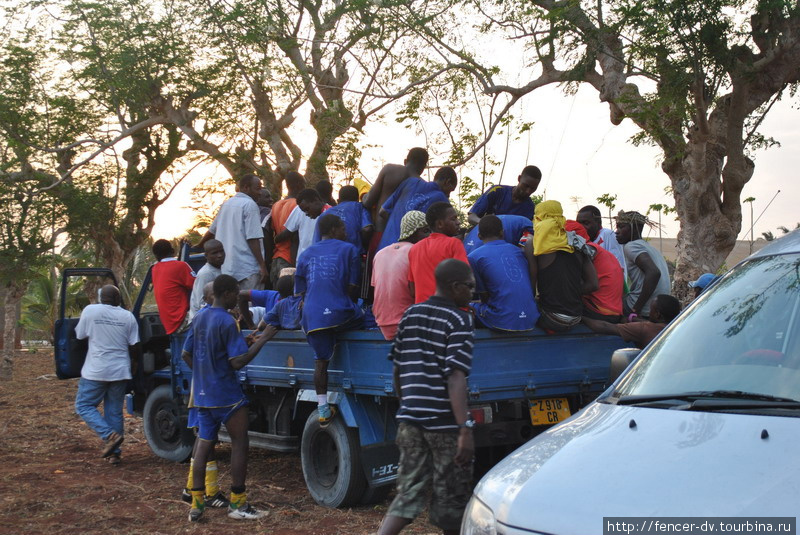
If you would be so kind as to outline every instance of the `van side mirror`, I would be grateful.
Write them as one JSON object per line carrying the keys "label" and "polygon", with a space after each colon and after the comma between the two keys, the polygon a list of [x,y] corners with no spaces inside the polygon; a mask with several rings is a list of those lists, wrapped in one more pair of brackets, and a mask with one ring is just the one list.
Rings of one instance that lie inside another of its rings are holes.
{"label": "van side mirror", "polygon": [[623,348],[615,350],[611,357],[610,368],[610,375],[609,384],[614,382],[627,368],[634,359],[640,354],[641,350],[637,348]]}

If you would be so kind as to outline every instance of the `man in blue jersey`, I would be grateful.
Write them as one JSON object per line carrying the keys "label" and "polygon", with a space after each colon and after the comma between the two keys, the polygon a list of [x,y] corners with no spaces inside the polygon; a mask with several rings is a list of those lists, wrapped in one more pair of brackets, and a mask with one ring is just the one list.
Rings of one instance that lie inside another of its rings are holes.
{"label": "man in blue jersey", "polygon": [[303,296],[303,310],[301,324],[309,344],[315,352],[315,369],[314,380],[319,408],[319,421],[322,426],[327,426],[335,415],[335,409],[327,402],[328,364],[334,352],[337,332],[345,330],[360,328],[364,319],[363,311],[357,304],[360,279],[360,259],[356,247],[345,241],[346,235],[345,225],[336,215],[323,215],[318,223],[322,241],[311,245],[299,258],[295,278],[295,294]]}
{"label": "man in blue jersey", "polygon": [[542,177],[541,171],[535,166],[526,166],[518,178],[518,184],[514,186],[500,185],[493,186],[484,192],[469,211],[468,218],[470,225],[477,225],[482,217],[487,214],[500,215],[504,214],[519,215],[523,216],[530,220],[533,219],[535,206],[530,197],[537,189]]}
{"label": "man in blue jersey", "polygon": [[[242,290],[239,295],[238,306],[239,312],[242,319],[242,327],[249,329],[253,329],[263,316],[263,314],[271,310],[280,299],[280,293],[276,290]],[[251,307],[259,307],[257,316],[254,320],[254,311]]]}
{"label": "man in blue jersey", "polygon": [[408,211],[417,210],[425,213],[430,206],[436,202],[449,202],[449,196],[457,187],[457,175],[453,168],[444,166],[435,173],[433,182],[427,182],[419,178],[411,177],[405,180],[383,205],[378,216],[387,220],[386,225],[378,249],[379,250],[398,241],[399,237],[402,218]]}
{"label": "man in blue jersey", "polygon": [[[302,296],[297,295],[293,295],[294,285],[294,275],[285,275],[280,277],[276,285],[277,291],[281,294],[281,299],[275,304],[273,308],[266,313],[258,326],[257,331],[263,331],[267,326],[271,326],[276,329],[289,330],[297,330],[301,328],[300,323],[302,312]],[[258,333],[253,332],[250,336],[254,336]]]}
{"label": "man in blue jersey", "polygon": [[[508,243],[515,245],[519,245],[522,238],[528,236],[533,233],[533,224],[531,220],[523,216],[511,215],[499,215],[498,217],[502,223],[503,235],[503,239]],[[468,255],[473,251],[485,244],[479,237],[479,225],[476,225],[467,235],[464,240],[465,249]]]}
{"label": "man in blue jersey", "polygon": [[193,369],[190,407],[197,407],[198,432],[193,471],[192,504],[188,520],[195,522],[201,519],[205,506],[205,473],[208,456],[218,438],[219,428],[224,424],[231,439],[231,493],[228,516],[235,519],[255,520],[263,517],[265,513],[254,508],[247,502],[245,482],[247,465],[248,441],[248,402],[235,372],[248,364],[257,354],[269,338],[266,334],[258,337],[249,349],[235,321],[227,311],[236,305],[239,289],[236,279],[228,275],[221,275],[214,280],[214,305],[197,316],[192,323],[183,348],[183,360]]}
{"label": "man in blue jersey", "polygon": [[480,240],[485,244],[468,255],[469,262],[475,277],[477,290],[481,298],[481,302],[472,304],[478,325],[500,331],[524,331],[533,329],[539,316],[530,281],[527,262],[521,248],[506,242],[503,238],[503,226],[498,216],[485,215],[478,224]]}
{"label": "man in blue jersey", "polygon": [[[369,213],[358,200],[358,189],[354,186],[342,186],[339,192],[339,204],[331,207],[324,213],[338,216],[346,226],[346,241],[354,245],[360,253],[364,252],[366,243],[368,245],[373,229],[373,223]],[[312,242],[317,244],[321,239],[321,234],[319,230],[318,218]]]}

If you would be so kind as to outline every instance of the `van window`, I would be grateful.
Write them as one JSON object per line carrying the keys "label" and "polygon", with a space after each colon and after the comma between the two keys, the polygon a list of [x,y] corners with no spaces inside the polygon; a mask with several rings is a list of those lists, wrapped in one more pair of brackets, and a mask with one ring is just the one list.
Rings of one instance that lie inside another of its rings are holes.
{"label": "van window", "polygon": [[710,291],[691,304],[689,308],[642,357],[618,387],[613,396],[678,394],[688,392],[739,391],[800,400],[800,254],[756,258],[746,262],[720,280]]}

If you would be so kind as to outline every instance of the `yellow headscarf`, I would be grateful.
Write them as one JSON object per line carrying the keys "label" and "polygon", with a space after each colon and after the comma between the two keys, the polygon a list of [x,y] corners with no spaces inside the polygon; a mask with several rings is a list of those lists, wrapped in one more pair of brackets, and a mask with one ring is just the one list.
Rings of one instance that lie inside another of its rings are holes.
{"label": "yellow headscarf", "polygon": [[355,176],[354,181],[354,186],[358,189],[359,193],[359,201],[363,195],[369,192],[372,186],[369,182],[364,179]]}
{"label": "yellow headscarf", "polygon": [[558,251],[573,252],[573,248],[567,244],[567,238],[565,228],[565,220],[561,204],[557,201],[552,200],[542,202],[536,205],[534,219],[533,251],[535,256],[551,253]]}

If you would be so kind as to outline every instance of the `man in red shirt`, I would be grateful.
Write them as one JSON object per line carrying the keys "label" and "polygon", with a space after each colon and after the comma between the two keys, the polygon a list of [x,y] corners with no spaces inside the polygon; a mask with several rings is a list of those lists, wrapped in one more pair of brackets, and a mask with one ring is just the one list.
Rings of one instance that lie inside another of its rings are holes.
{"label": "man in red shirt", "polygon": [[195,279],[195,275],[190,267],[186,262],[178,261],[175,257],[174,250],[170,242],[164,239],[159,239],[153,245],[152,249],[157,261],[153,266],[151,274],[154,294],[161,322],[167,334],[172,334],[179,330],[185,319],[189,306],[189,300]]}
{"label": "man in red shirt", "polygon": [[443,202],[436,202],[429,207],[426,213],[426,220],[431,231],[430,236],[421,240],[409,249],[409,287],[415,298],[415,303],[420,303],[425,301],[436,292],[436,283],[434,275],[434,271],[441,261],[449,258],[453,258],[469,264],[463,243],[453,236],[458,234],[460,225],[457,213],[449,203]]}
{"label": "man in red shirt", "polygon": [[585,240],[587,246],[595,250],[592,262],[597,273],[598,283],[598,289],[582,296],[584,309],[583,316],[612,323],[618,323],[622,320],[623,303],[624,273],[615,256],[600,245],[590,242],[589,234],[583,225],[573,220],[567,220],[565,227],[567,232],[574,232]]}

